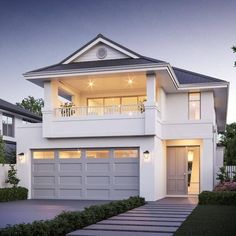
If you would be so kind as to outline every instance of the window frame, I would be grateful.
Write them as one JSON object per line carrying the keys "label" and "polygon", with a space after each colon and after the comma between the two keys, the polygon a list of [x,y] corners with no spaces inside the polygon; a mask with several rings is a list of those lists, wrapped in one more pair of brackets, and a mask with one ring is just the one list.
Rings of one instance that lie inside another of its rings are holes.
{"label": "window frame", "polygon": [[[188,95],[188,120],[193,121],[201,120],[201,92],[189,92]],[[199,119],[191,119],[190,116],[190,102],[194,102],[192,101],[199,101]],[[193,94],[199,94],[199,100],[190,100],[190,95]]]}
{"label": "window frame", "polygon": [[[6,113],[2,113],[2,120],[1,118],[2,122],[2,135],[5,136],[14,138],[15,136],[15,117],[13,115]],[[12,135],[9,135],[8,129],[9,131],[8,125],[9,127],[8,118],[12,118]],[[3,117],[7,117],[7,125],[6,123],[7,130],[5,135],[4,133],[4,131],[3,124],[4,126],[3,122]]]}
{"label": "window frame", "polygon": [[103,106],[105,106],[105,99],[110,98],[119,98],[120,102],[119,106],[120,105],[121,107],[122,103],[122,98],[126,98],[135,97],[137,98],[137,105],[139,102],[139,98],[142,97],[146,97],[147,99],[147,95],[125,95],[123,96],[119,96],[103,97],[87,97],[87,108],[89,105],[89,100],[92,99],[102,99],[103,101]]}

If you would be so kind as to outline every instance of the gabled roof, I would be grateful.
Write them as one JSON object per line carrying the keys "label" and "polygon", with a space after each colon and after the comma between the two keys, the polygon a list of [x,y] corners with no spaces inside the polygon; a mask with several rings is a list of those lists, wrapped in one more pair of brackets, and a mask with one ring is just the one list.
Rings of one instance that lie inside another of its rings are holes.
{"label": "gabled roof", "polygon": [[112,40],[107,38],[101,34],[98,34],[98,35],[86,44],[70,55],[61,61],[60,64],[66,64],[72,62],[73,60],[74,59],[81,54],[86,50],[87,50],[96,44],[100,42],[102,42],[106,44],[109,44],[109,46],[114,47],[119,50],[120,50],[132,58],[138,58],[142,57],[142,56],[135,52],[117,43]]}
{"label": "gabled roof", "polygon": [[[133,66],[150,65],[154,66],[163,65],[170,66],[168,62],[163,61],[141,55],[117,43],[112,40],[107,38],[101,34],[99,34],[86,44],[66,58],[57,64],[45,67],[25,73],[24,76],[30,77],[35,75],[48,74],[67,73],[82,69],[91,69],[110,68],[124,66]],[[99,42],[108,43],[112,47],[117,47],[125,53],[129,54],[129,58],[104,60],[89,61],[73,62],[73,61],[79,54],[84,52]],[[182,69],[176,67],[172,67],[175,75],[180,85],[208,84],[227,83],[226,81],[194,72]]]}
{"label": "gabled roof", "polygon": [[1,110],[10,112],[23,116],[28,119],[35,122],[40,122],[42,121],[42,117],[35,114],[22,108],[18,106],[1,99],[0,100],[0,108]]}
{"label": "gabled roof", "polygon": [[[88,61],[80,62],[65,64],[61,64],[61,63],[46,67],[31,71],[27,73],[47,72],[51,72],[53,71],[58,72],[67,70],[82,69],[98,68],[105,67],[123,66],[130,65],[142,65],[146,64],[146,65],[154,63],[153,60],[147,59],[149,58],[141,57],[143,58],[131,59],[132,58],[120,59],[105,60],[97,61]],[[163,63],[162,62],[162,61],[155,60],[155,63]]]}

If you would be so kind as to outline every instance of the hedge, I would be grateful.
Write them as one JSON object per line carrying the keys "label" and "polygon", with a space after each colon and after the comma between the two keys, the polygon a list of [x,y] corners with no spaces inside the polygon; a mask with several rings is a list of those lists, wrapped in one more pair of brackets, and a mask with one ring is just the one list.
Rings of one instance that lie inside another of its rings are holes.
{"label": "hedge", "polygon": [[204,205],[236,205],[236,193],[235,191],[231,191],[217,192],[203,191],[203,192],[199,194],[199,204]]}
{"label": "hedge", "polygon": [[80,212],[64,212],[57,216],[52,220],[40,221],[35,221],[32,223],[9,226],[4,229],[0,230],[0,236],[11,236],[15,235],[20,236],[63,236],[69,233],[87,226],[98,222],[108,218],[114,216],[145,204],[145,199],[140,197],[131,197],[125,200],[115,201],[110,203],[97,206],[91,206]]}
{"label": "hedge", "polygon": [[14,201],[17,200],[23,200],[27,199],[28,193],[28,189],[27,189],[23,187],[14,187],[12,188],[0,188],[0,202]]}

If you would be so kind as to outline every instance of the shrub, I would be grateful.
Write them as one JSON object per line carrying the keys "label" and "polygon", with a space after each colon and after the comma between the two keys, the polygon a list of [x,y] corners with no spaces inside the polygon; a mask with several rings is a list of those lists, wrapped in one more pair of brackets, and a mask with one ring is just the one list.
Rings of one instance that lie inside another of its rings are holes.
{"label": "shrub", "polygon": [[27,189],[23,187],[16,187],[14,188],[0,188],[0,202],[14,201],[17,200],[23,200],[27,199],[28,193],[28,189]]}
{"label": "shrub", "polygon": [[230,181],[230,178],[227,171],[226,172],[226,167],[220,167],[219,169],[219,173],[217,173],[217,180],[220,180],[220,183],[222,183],[226,181]]}
{"label": "shrub", "polygon": [[9,183],[10,184],[15,188],[17,187],[19,182],[20,182],[20,179],[17,178],[17,170],[15,169],[15,165],[11,164],[9,165],[10,169],[8,171],[8,177],[6,181],[5,182],[5,183]]}
{"label": "shrub", "polygon": [[226,182],[220,183],[215,186],[214,191],[218,192],[229,191],[236,191],[236,182],[234,181],[229,181],[231,182]]}
{"label": "shrub", "polygon": [[199,204],[202,205],[236,205],[236,192],[230,191],[219,192],[203,191],[203,192],[199,194]]}
{"label": "shrub", "polygon": [[81,212],[64,212],[60,214],[51,220],[41,221],[35,221],[30,224],[20,224],[6,227],[5,229],[0,230],[0,236],[9,236],[13,235],[22,236],[63,236],[71,232],[82,228],[113,216],[117,215],[126,211],[145,204],[145,199],[140,197],[130,197],[129,199],[117,201],[112,202],[107,204],[96,206],[91,206],[87,208]]}

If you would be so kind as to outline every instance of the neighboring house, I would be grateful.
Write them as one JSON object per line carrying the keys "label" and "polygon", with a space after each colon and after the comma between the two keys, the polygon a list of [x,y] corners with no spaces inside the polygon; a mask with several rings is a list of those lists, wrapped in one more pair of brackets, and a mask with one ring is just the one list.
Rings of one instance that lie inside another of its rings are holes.
{"label": "neighboring house", "polygon": [[42,198],[55,199],[120,199],[135,195],[143,196],[148,200],[155,200],[168,196],[186,196],[190,194],[196,194],[204,190],[212,190],[214,183],[217,133],[225,129],[226,121],[229,83],[225,81],[189,71],[173,67],[169,63],[140,55],[99,34],[98,36],[58,64],[25,73],[25,78],[35,84],[44,88],[44,96],[45,104],[42,124],[30,124],[18,128],[19,140],[18,153],[24,152],[25,162],[18,162],[18,172],[22,182],[30,191],[30,198],[38,199]]}
{"label": "neighboring house", "polygon": [[[18,134],[16,128],[16,126],[20,125],[23,123],[34,123],[41,122],[42,118],[28,111],[10,103],[1,99],[0,100],[0,134],[3,138],[4,142],[5,154],[6,154],[5,159],[6,164],[14,164],[16,163],[16,151],[18,138]],[[4,165],[6,166],[0,166],[0,187],[4,185],[6,172],[8,168],[8,165]]]}

